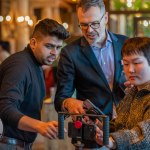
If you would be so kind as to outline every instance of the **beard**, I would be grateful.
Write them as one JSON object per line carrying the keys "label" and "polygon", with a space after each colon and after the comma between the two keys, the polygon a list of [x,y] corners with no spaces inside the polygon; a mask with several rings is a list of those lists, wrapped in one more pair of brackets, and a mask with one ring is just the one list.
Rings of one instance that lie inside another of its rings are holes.
{"label": "beard", "polygon": [[91,46],[96,46],[94,47],[102,48],[105,42],[106,38],[106,33],[105,32],[101,33],[96,34],[98,35],[90,33],[89,35],[88,33],[86,38],[88,42]]}

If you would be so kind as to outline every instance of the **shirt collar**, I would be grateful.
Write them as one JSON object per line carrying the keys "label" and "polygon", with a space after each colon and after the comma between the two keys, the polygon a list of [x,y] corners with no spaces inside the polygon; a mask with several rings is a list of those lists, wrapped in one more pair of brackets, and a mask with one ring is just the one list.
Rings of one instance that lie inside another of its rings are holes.
{"label": "shirt collar", "polygon": [[145,94],[146,92],[146,94],[150,93],[150,82],[148,82],[148,83],[143,85],[143,86],[140,90],[139,92],[136,86],[135,86],[129,89],[129,93],[127,94],[134,95],[141,95],[141,92],[143,96],[143,92]]}
{"label": "shirt collar", "polygon": [[108,32],[109,31],[106,31],[107,37],[106,42],[108,42],[112,43],[112,40]]}
{"label": "shirt collar", "polygon": [[[107,30],[106,31],[106,40],[105,44],[102,48],[108,47],[110,43],[111,45],[112,41],[112,40]],[[100,49],[100,48],[96,46],[92,46],[91,44],[91,48],[94,49]]]}

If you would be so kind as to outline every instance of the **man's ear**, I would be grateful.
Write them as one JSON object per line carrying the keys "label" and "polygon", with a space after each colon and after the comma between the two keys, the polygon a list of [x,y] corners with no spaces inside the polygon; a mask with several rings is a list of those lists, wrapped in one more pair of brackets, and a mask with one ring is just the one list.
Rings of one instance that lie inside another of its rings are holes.
{"label": "man's ear", "polygon": [[109,23],[108,22],[108,12],[106,12],[104,18],[105,16],[105,24]]}
{"label": "man's ear", "polygon": [[36,41],[37,42],[35,38],[31,38],[30,41],[30,46],[32,50],[35,49],[36,45]]}

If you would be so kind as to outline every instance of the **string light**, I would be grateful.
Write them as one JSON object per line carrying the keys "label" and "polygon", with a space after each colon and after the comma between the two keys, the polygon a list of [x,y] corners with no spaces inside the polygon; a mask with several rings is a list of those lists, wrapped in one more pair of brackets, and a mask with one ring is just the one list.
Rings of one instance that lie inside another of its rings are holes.
{"label": "string light", "polygon": [[9,21],[7,22],[11,21],[11,16],[7,15],[6,17],[6,21]]}
{"label": "string light", "polygon": [[3,22],[4,18],[3,16],[0,16],[0,22]]}
{"label": "string light", "polygon": [[144,20],[143,23],[144,26],[147,27],[148,27],[149,24],[147,20]]}
{"label": "string light", "polygon": [[[27,22],[27,23],[29,26],[33,26],[33,22],[31,18],[28,16],[19,16],[18,18],[17,16],[16,22],[20,23]],[[9,15],[5,16],[7,17],[1,16],[0,17],[0,21],[1,23],[6,21],[6,22],[10,23],[9,22],[13,21],[12,17]]]}
{"label": "string light", "polygon": [[62,24],[66,30],[67,28],[68,30],[68,23],[64,23]]}
{"label": "string light", "polygon": [[133,1],[131,0],[127,0],[127,7],[130,7],[128,8],[132,7],[132,5]]}

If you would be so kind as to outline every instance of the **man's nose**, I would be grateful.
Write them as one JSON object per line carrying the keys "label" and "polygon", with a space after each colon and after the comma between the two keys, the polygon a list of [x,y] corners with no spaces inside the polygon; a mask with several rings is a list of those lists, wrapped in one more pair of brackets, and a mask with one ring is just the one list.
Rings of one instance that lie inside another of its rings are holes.
{"label": "man's nose", "polygon": [[56,47],[52,49],[51,49],[50,53],[54,55],[56,55],[57,52]]}
{"label": "man's nose", "polygon": [[91,25],[88,25],[87,30],[89,32],[93,31],[93,27],[92,29]]}

